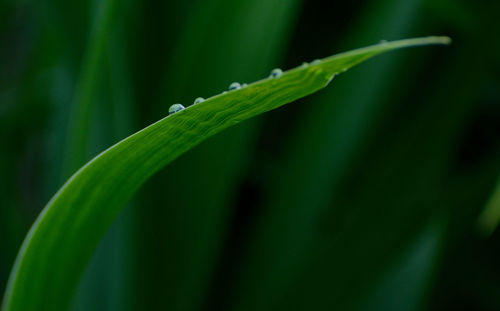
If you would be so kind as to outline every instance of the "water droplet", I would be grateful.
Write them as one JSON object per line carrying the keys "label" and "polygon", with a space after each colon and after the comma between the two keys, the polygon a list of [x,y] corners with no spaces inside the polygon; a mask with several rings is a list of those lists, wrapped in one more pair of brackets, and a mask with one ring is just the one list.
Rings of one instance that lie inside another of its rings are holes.
{"label": "water droplet", "polygon": [[249,85],[247,83],[243,83],[241,86],[243,88],[245,88]]}
{"label": "water droplet", "polygon": [[229,89],[230,91],[235,90],[241,89],[241,87],[240,83],[236,82],[234,82],[230,84]]}
{"label": "water droplet", "polygon": [[223,94],[229,93],[227,91],[223,91],[222,95]]}
{"label": "water droplet", "polygon": [[304,67],[304,68],[309,66],[309,63],[307,62],[303,62],[301,66]]}
{"label": "water droplet", "polygon": [[272,70],[270,76],[272,78],[279,78],[281,77],[283,73],[281,69],[280,68],[276,68]]}
{"label": "water droplet", "polygon": [[320,59],[316,59],[312,61],[311,64],[312,65],[317,65],[321,63],[321,60]]}
{"label": "water droplet", "polygon": [[176,104],[175,104],[171,106],[170,105],[169,111],[169,115],[170,115],[185,109],[186,108],[182,105],[178,103]]}
{"label": "water droplet", "polygon": [[199,97],[195,99],[194,104],[198,104],[205,101],[205,99],[201,97]]}

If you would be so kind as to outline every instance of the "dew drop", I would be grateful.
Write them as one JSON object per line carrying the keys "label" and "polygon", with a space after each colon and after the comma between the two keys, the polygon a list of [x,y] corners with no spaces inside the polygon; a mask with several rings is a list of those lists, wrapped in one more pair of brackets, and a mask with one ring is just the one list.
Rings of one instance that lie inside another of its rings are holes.
{"label": "dew drop", "polygon": [[245,88],[249,85],[247,83],[243,83],[241,86],[243,88]]}
{"label": "dew drop", "polygon": [[301,66],[305,68],[309,66],[309,63],[307,62],[303,62]]}
{"label": "dew drop", "polygon": [[241,89],[241,87],[240,83],[236,82],[234,82],[230,84],[229,89],[230,91],[235,90]]}
{"label": "dew drop", "polygon": [[320,59],[316,59],[312,61],[311,64],[312,65],[317,65],[321,63],[321,60]]}
{"label": "dew drop", "polygon": [[175,104],[171,106],[170,105],[169,111],[169,115],[170,115],[185,109],[186,108],[182,105],[178,103],[176,104]]}
{"label": "dew drop", "polygon": [[205,101],[205,99],[201,97],[199,97],[195,99],[194,104],[198,104]]}
{"label": "dew drop", "polygon": [[280,68],[276,68],[272,70],[270,76],[272,78],[280,78],[282,76],[283,72]]}

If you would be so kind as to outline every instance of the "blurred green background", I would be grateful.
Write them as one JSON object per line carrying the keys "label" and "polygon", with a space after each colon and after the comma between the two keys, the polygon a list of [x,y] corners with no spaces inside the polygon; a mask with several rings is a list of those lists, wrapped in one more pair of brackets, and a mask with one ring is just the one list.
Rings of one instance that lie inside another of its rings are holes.
{"label": "blurred green background", "polygon": [[451,46],[410,49],[382,55],[337,77],[331,86],[319,93],[232,128],[198,146],[161,171],[140,190],[101,243],[77,291],[72,310],[500,310],[500,232],[482,236],[476,221],[495,189],[500,170],[500,1],[406,0],[321,1],[317,0],[195,0],[173,1],[134,0],[62,1],[0,0],[0,291],[4,290],[8,275],[23,237],[46,202],[78,167],[112,144],[165,116],[171,103],[191,104],[197,96],[208,97],[222,92],[232,81],[249,82],[265,77],[274,66],[287,69],[313,59],[386,40],[431,35],[450,35],[454,40]]}

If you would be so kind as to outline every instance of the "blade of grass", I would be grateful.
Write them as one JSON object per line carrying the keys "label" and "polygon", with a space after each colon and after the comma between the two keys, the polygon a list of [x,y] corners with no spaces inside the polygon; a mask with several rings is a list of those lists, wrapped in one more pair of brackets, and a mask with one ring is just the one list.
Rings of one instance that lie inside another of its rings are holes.
{"label": "blade of grass", "polygon": [[96,157],[73,175],[54,196],[44,209],[30,230],[21,248],[9,280],[3,304],[3,311],[66,310],[82,272],[97,244],[125,204],[145,181],[153,174],[180,155],[207,138],[231,126],[257,115],[276,108],[326,87],[335,75],[375,55],[398,48],[432,44],[447,44],[451,40],[446,37],[429,37],[390,42],[359,49],[329,57],[316,65],[295,68],[286,72],[278,79],[269,78],[253,83],[242,89],[219,95],[163,119],[116,144]]}

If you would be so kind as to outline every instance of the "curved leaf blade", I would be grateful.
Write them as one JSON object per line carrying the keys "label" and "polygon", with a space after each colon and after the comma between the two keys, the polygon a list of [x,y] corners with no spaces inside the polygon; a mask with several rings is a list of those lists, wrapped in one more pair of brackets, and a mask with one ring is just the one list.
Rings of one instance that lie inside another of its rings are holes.
{"label": "curved leaf blade", "polygon": [[136,191],[149,177],[183,153],[209,137],[233,125],[257,115],[274,109],[315,92],[327,86],[334,76],[375,55],[398,48],[432,44],[448,44],[451,40],[446,37],[428,37],[383,43],[329,57],[314,65],[297,67],[284,73],[279,79],[267,78],[249,85],[242,89],[215,96],[159,121],[119,142],[96,157],[75,173],[62,187],[49,202],[31,228],[21,248],[12,271],[3,304],[2,310],[8,311],[19,310],[63,310],[67,309],[80,276],[99,241],[123,207]]}

